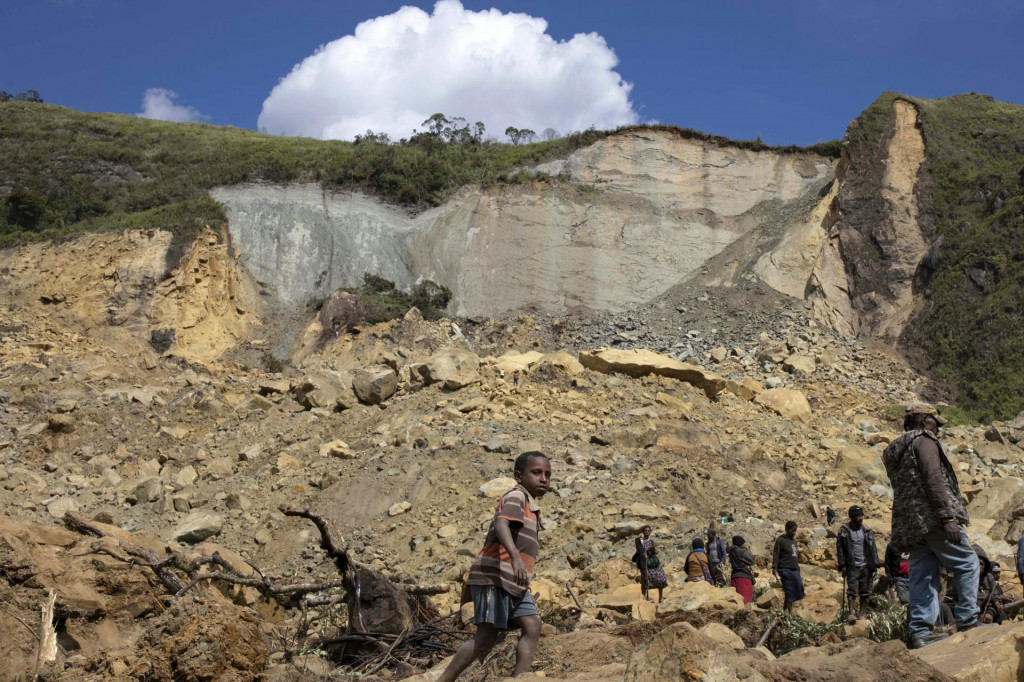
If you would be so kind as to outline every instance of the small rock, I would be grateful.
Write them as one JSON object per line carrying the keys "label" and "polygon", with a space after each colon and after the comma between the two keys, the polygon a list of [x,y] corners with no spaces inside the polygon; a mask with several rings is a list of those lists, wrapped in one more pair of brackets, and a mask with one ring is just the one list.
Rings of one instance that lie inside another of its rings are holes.
{"label": "small rock", "polygon": [[406,501],[393,504],[388,510],[388,515],[391,517],[397,516],[408,512],[412,508],[412,504]]}
{"label": "small rock", "polygon": [[171,540],[190,544],[198,543],[220,533],[224,524],[224,517],[212,512],[198,511],[191,513],[172,533]]}
{"label": "small rock", "polygon": [[511,447],[508,442],[501,438],[493,438],[483,445],[485,451],[506,454],[511,453]]}

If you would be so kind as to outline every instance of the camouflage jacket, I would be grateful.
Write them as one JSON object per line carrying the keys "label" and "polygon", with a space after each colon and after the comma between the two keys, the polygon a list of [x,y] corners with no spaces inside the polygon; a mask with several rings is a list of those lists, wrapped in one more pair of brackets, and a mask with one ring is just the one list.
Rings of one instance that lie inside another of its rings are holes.
{"label": "camouflage jacket", "polygon": [[[891,542],[899,548],[907,547],[919,541],[929,532],[942,527],[941,518],[954,518],[963,526],[969,525],[969,518],[954,470],[944,449],[934,434],[922,429],[907,432],[889,444],[882,457],[893,491]],[[922,470],[918,453],[920,438],[931,439],[937,447],[939,454],[939,466],[933,471]]]}

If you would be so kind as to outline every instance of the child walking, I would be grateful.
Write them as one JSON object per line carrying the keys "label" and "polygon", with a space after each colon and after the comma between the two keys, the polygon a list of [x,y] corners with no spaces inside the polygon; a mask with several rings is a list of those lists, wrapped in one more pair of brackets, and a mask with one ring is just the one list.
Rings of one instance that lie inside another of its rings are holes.
{"label": "child walking", "polygon": [[551,475],[550,460],[542,452],[533,451],[522,454],[514,462],[514,477],[518,485],[501,498],[481,551],[470,568],[468,583],[473,595],[475,636],[460,647],[437,682],[453,682],[476,659],[483,659],[508,629],[518,626],[522,631],[516,650],[516,662],[513,677],[530,671],[541,629],[540,615],[529,589],[539,545],[537,532],[542,528],[538,500],[547,492]]}

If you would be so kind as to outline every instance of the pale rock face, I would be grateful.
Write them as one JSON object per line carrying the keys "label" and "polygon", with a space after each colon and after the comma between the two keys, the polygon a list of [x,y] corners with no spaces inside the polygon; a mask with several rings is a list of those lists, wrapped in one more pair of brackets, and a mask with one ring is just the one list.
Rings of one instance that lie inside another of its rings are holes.
{"label": "pale rock face", "polygon": [[763,392],[754,397],[755,402],[783,416],[802,423],[809,423],[811,416],[811,408],[805,396],[799,390],[775,388]]}
{"label": "pale rock face", "polygon": [[[254,279],[268,283],[281,301],[300,302],[360,283],[364,272],[379,274],[405,289],[426,277],[452,289],[451,313],[492,315],[531,304],[550,312],[578,306],[618,312],[650,300],[698,271],[703,263],[742,237],[765,228],[779,213],[777,209],[812,197],[832,180],[833,162],[812,154],[780,154],[745,150],[682,138],[673,132],[647,130],[616,134],[539,169],[568,175],[570,182],[542,186],[522,185],[465,189],[443,206],[413,216],[358,193],[331,194],[314,185],[269,186],[249,185],[220,188],[211,193],[227,207],[231,236]],[[763,268],[772,287],[800,291],[809,272],[810,244],[796,266],[783,261]],[[822,238],[820,221],[813,209],[792,210],[804,245]]]}
{"label": "pale rock face", "polygon": [[954,635],[937,646],[932,645],[910,652],[926,663],[962,682],[984,682],[998,680],[1018,680],[1024,678],[1024,666],[1021,661],[1020,643],[1024,636],[1024,623],[1006,623],[987,627],[981,627]]}

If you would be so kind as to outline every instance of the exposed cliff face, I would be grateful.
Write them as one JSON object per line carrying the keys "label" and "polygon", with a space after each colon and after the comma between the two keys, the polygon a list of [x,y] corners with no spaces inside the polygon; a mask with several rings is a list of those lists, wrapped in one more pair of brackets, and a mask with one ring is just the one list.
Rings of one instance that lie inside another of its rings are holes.
{"label": "exposed cliff face", "polygon": [[[776,225],[779,214],[802,224],[811,219],[818,193],[831,181],[833,162],[817,155],[757,152],[686,139],[666,131],[630,131],[610,137],[541,169],[569,181],[466,189],[442,207],[414,216],[358,194],[328,195],[313,186],[268,187],[252,185],[217,189],[214,196],[227,207],[230,231],[248,269],[287,302],[324,296],[341,286],[358,285],[364,272],[379,274],[405,287],[424,277],[448,286],[453,292],[451,311],[457,314],[495,314],[529,305],[554,312],[578,306],[618,312],[649,300],[699,272],[705,262],[742,237],[768,230],[785,232],[789,225]],[[802,290],[810,268],[799,281],[782,284],[789,290]]]}
{"label": "exposed cliff face", "polygon": [[141,363],[151,365],[159,353],[167,351],[191,361],[210,362],[249,336],[252,326],[258,324],[257,313],[260,305],[256,287],[244,272],[239,271],[227,247],[211,231],[199,235],[175,270],[167,273],[166,258],[172,246],[172,234],[160,230],[139,230],[116,234],[87,234],[72,242],[35,244],[0,252],[0,297],[14,305],[25,306],[56,325],[83,331],[82,347],[102,355],[102,345],[133,350]]}

